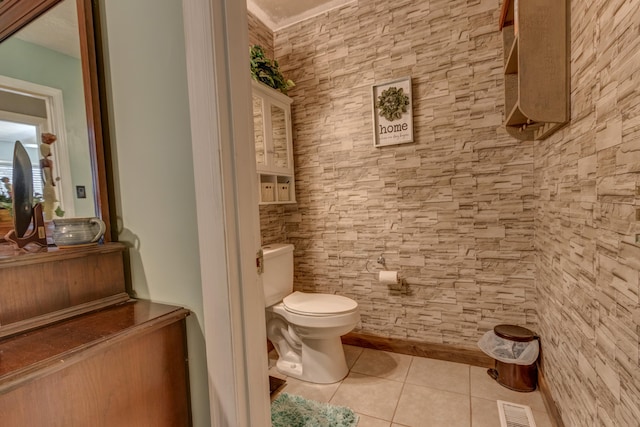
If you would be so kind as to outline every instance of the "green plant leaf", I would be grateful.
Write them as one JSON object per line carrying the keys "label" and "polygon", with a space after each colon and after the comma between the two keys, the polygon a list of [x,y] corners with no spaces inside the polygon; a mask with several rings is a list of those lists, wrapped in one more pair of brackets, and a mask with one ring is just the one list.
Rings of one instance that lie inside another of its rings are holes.
{"label": "green plant leaf", "polygon": [[279,65],[277,61],[267,58],[262,47],[258,45],[250,46],[250,66],[252,78],[265,84],[286,94],[288,89],[296,85],[294,83],[291,79],[285,79],[279,70]]}

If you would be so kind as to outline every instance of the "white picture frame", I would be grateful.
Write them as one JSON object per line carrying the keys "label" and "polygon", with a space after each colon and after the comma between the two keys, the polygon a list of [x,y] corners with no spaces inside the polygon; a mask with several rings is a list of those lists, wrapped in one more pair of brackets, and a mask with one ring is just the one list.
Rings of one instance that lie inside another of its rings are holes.
{"label": "white picture frame", "polygon": [[[374,134],[374,147],[380,147],[414,142],[413,141],[413,110],[411,77],[405,77],[373,85],[372,88],[372,103]],[[399,102],[385,103],[389,106],[385,109],[378,107],[378,102],[385,99],[390,100],[394,100]],[[402,93],[398,94],[401,89]]]}

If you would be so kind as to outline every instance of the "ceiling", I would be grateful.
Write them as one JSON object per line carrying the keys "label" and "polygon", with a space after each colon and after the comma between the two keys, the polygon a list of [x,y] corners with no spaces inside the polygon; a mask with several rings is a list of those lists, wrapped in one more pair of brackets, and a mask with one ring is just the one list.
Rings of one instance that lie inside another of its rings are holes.
{"label": "ceiling", "polygon": [[17,33],[14,36],[24,41],[43,46],[44,47],[76,58],[80,58],[80,48],[78,32],[78,24],[76,6],[76,2],[72,0],[65,0],[46,12]]}
{"label": "ceiling", "polygon": [[358,0],[247,0],[247,8],[252,13],[273,31],[274,31],[323,13],[346,4],[351,3]]}
{"label": "ceiling", "polygon": [[[64,0],[19,32],[15,36],[25,41],[40,45],[73,57],[80,58],[80,52],[76,6],[75,1],[71,0]],[[273,31],[274,31],[353,2],[358,0],[247,0],[247,8],[252,13]]]}

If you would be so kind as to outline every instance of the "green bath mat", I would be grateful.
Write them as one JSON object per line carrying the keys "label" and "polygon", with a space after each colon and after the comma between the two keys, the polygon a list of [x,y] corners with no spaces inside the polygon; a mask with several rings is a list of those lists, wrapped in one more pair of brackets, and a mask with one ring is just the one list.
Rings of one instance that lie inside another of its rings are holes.
{"label": "green bath mat", "polygon": [[299,396],[286,393],[282,393],[271,403],[271,418],[273,427],[355,427],[358,421],[358,417],[350,408],[335,406],[306,399]]}

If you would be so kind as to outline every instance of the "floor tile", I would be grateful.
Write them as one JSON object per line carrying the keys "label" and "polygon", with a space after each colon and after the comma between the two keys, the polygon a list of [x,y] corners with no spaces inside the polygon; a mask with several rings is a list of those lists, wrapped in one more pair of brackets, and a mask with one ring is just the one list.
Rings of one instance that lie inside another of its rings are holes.
{"label": "floor tile", "polygon": [[346,406],[359,413],[376,418],[391,421],[403,386],[404,385],[400,382],[354,373],[350,373],[342,382],[342,383],[329,403],[337,405]]}
{"label": "floor tile", "polygon": [[546,412],[541,393],[537,390],[533,392],[519,392],[511,390],[499,384],[487,374],[487,369],[478,367],[471,366],[470,371],[471,396],[492,400],[501,400],[530,406],[532,410]]}
{"label": "floor tile", "polygon": [[413,427],[435,426],[470,427],[470,407],[469,396],[461,394],[410,384],[405,384],[392,422]]}
{"label": "floor tile", "polygon": [[286,383],[280,390],[287,393],[301,396],[308,399],[320,402],[328,403],[331,399],[340,385],[340,382],[331,384],[316,384],[303,381],[290,377],[286,379]]}
{"label": "floor tile", "polygon": [[358,414],[359,418],[359,423],[358,421],[357,427],[390,427],[390,422],[383,420],[367,416],[368,415]]}
{"label": "floor tile", "polygon": [[500,421],[498,408],[496,400],[488,400],[475,397],[471,397],[471,401],[472,411],[471,409],[472,421],[472,427],[493,427],[500,426]]}
{"label": "floor tile", "polygon": [[364,349],[364,350],[350,371],[362,374],[399,381],[404,381],[411,363],[412,356],[370,349]]}
{"label": "floor tile", "polygon": [[547,413],[541,411],[535,410],[531,412],[533,412],[534,420],[536,424],[536,427],[553,427],[554,425],[551,420],[551,419]]}
{"label": "floor tile", "polygon": [[495,427],[500,425],[496,399],[530,406],[538,427],[553,427],[552,421],[548,415],[539,391],[528,393],[512,391],[500,385],[486,374],[486,369],[452,362],[430,359],[344,345],[345,356],[351,372],[342,382],[331,384],[313,384],[288,377],[278,372],[275,366],[278,355],[273,351],[269,356],[269,375],[288,380],[287,384],[274,393],[272,400],[282,392],[299,395],[312,400],[349,407],[360,416],[359,427]]}
{"label": "floor tile", "polygon": [[348,368],[351,369],[359,357],[362,353],[364,349],[362,347],[358,347],[349,345],[343,345],[343,347]]}
{"label": "floor tile", "polygon": [[418,357],[414,357],[409,370],[406,381],[408,383],[454,392],[465,394],[469,394],[469,365],[439,360]]}

